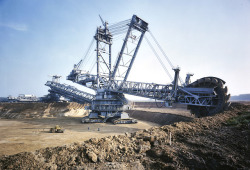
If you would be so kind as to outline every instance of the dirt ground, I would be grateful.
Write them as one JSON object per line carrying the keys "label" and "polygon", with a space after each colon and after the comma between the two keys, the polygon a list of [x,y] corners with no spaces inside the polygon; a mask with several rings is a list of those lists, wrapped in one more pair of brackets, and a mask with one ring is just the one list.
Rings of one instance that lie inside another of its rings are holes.
{"label": "dirt ground", "polygon": [[[162,169],[250,169],[250,104],[246,104],[234,103],[229,111],[212,116],[201,118],[194,118],[191,116],[179,115],[175,116],[177,122],[170,125],[158,126],[150,127],[146,127],[147,123],[142,122],[138,124],[131,125],[91,124],[90,130],[94,130],[90,134],[98,133],[88,140],[80,139],[76,142],[68,145],[53,147],[49,147],[30,152],[24,152],[7,156],[0,156],[0,169],[65,169],[69,168],[82,169]],[[64,118],[51,118],[48,122],[45,117],[41,119],[25,120],[15,120],[25,129],[31,125],[38,128],[41,126],[48,126],[54,121],[64,122]],[[67,118],[64,125],[68,124],[69,132],[89,133],[87,127],[84,130],[81,125],[76,125],[78,119],[74,118]],[[148,115],[157,113],[154,109],[153,112],[139,110],[131,114],[140,115],[146,119]],[[63,139],[61,134],[50,134],[40,133],[49,140],[54,137],[58,136],[57,140]],[[173,117],[173,113],[158,113],[156,117],[162,119],[161,115]],[[125,130],[122,135],[118,135],[120,132],[120,128]],[[35,130],[30,130],[27,136],[31,136],[31,132],[35,133]],[[188,120],[179,122],[179,118]],[[107,136],[101,137],[104,134],[105,128]],[[111,129],[113,135],[108,135]],[[100,131],[96,130],[99,126]],[[15,139],[14,136],[9,139]],[[129,126],[133,126],[132,130]],[[51,135],[49,139],[47,135]]]}
{"label": "dirt ground", "polygon": [[[127,133],[125,132],[131,133],[142,129],[149,128],[153,126],[157,126],[157,124],[141,121],[136,124],[129,124],[131,125],[123,124],[118,125],[108,124],[100,124],[102,123],[94,124],[82,124],[80,121],[82,117],[61,117],[57,118],[53,118],[31,119],[15,120],[7,119],[0,119],[0,155],[10,155],[26,151],[34,151],[41,148],[50,147],[61,146],[66,144],[70,144],[75,142],[84,141],[91,138],[99,138],[111,135],[116,135]],[[56,125],[61,125],[65,129],[65,133],[49,133],[49,128]]]}
{"label": "dirt ground", "polygon": [[[28,152],[43,148],[50,147],[60,146],[87,140],[91,138],[100,138],[111,135],[119,135],[127,132],[130,133],[143,129],[148,129],[154,126],[165,125],[175,122],[191,120],[189,111],[182,109],[154,108],[153,107],[147,108],[133,108],[135,109],[127,112],[133,117],[139,120],[137,124],[122,124],[114,125],[110,123],[84,124],[81,123],[81,118],[88,113],[83,111],[84,107],[82,105],[75,103],[52,103],[48,104],[44,103],[7,103],[0,105],[2,119],[0,119],[0,155],[12,155],[21,152]],[[61,125],[65,130],[64,134],[58,133],[49,133],[49,129],[57,125]],[[74,115],[79,115],[79,112],[82,116],[80,117]],[[158,116],[160,112],[161,117]]]}

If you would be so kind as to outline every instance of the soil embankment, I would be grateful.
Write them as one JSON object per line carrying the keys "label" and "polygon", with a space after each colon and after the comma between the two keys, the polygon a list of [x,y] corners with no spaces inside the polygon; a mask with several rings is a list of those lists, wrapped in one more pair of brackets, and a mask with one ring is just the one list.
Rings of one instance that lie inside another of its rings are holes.
{"label": "soil embankment", "polygon": [[93,138],[89,140],[65,146],[47,148],[38,150],[34,152],[25,152],[14,155],[0,157],[0,169],[25,169],[29,168],[42,169],[73,168],[86,169],[248,169],[250,166],[249,154],[250,124],[250,105],[233,104],[234,109],[225,112],[211,117],[197,118],[189,122],[181,122],[170,125],[166,125],[161,127],[156,127],[122,135],[118,135],[101,138]]}
{"label": "soil embankment", "polygon": [[52,117],[73,116],[83,116],[88,114],[88,111],[84,110],[85,105],[80,104],[76,103],[0,103],[0,118],[15,119],[36,118],[47,118]]}

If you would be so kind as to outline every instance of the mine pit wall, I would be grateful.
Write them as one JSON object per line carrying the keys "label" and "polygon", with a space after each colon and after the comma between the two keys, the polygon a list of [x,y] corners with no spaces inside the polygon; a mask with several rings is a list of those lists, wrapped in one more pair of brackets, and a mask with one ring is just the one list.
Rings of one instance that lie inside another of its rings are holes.
{"label": "mine pit wall", "polygon": [[0,103],[0,118],[16,119],[33,118],[47,118],[52,117],[73,116],[83,116],[88,115],[88,110],[87,112],[84,108],[86,105],[75,103],[74,102],[68,103],[41,103],[37,102],[39,103]]}

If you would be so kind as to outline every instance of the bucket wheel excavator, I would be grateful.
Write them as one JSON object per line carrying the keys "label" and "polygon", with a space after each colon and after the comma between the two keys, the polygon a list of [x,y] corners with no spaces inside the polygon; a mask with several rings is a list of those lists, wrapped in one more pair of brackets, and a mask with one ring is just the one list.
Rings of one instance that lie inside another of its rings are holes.
{"label": "bucket wheel excavator", "polygon": [[227,94],[228,90],[227,86],[224,86],[226,82],[216,77],[205,77],[200,79],[199,79],[192,83],[188,85],[187,86],[187,87],[194,88],[200,88],[198,87],[212,88],[214,91],[214,97],[211,99],[214,106],[213,107],[203,106],[188,105],[188,109],[190,109],[192,114],[195,114],[197,118],[198,117],[210,116],[228,109],[230,103],[228,102],[230,97],[230,94]]}
{"label": "bucket wheel excavator", "polygon": [[[110,25],[101,19],[103,26],[97,28],[95,35],[88,49],[84,58],[77,64],[75,64],[73,69],[67,78],[69,80],[94,90],[95,94],[88,94],[83,91],[84,97],[78,96],[77,97],[91,104],[86,109],[91,110],[90,114],[82,119],[82,123],[90,123],[111,121],[115,124],[120,123],[136,123],[137,120],[130,118],[125,111],[129,108],[128,102],[124,95],[126,94],[153,99],[157,101],[163,101],[166,107],[171,107],[173,103],[177,103],[187,105],[187,108],[191,110],[191,113],[198,117],[210,116],[223,111],[231,104],[228,101],[230,97],[227,87],[222,79],[215,77],[205,77],[197,80],[191,83],[191,76],[194,74],[187,74],[185,82],[179,77],[180,67],[174,67],[169,59],[148,27],[149,24],[134,14],[131,19],[123,21]],[[172,81],[170,84],[164,84],[148,83],[127,81],[131,69],[140,47],[142,41],[144,37],[155,55],[166,72]],[[125,33],[125,37],[122,41],[122,46],[112,67],[112,62],[111,47],[115,39]],[[96,55],[93,60],[94,66],[91,66],[89,71],[84,71],[79,68],[86,63],[86,58],[93,47],[94,41],[96,45],[95,49]],[[145,35],[147,31],[159,50],[174,71],[174,77],[173,79],[162,60],[152,44]],[[45,83],[55,92],[63,91],[64,87],[58,90],[52,82]],[[91,74],[93,67],[96,66],[96,72]],[[72,93],[76,95],[73,89]]]}

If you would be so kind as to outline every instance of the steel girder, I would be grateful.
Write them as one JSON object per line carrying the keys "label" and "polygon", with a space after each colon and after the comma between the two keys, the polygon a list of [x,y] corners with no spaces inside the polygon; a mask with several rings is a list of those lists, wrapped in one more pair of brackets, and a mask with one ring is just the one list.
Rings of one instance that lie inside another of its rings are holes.
{"label": "steel girder", "polygon": [[83,103],[90,103],[95,99],[95,95],[89,94],[91,93],[84,92],[72,86],[58,83],[50,81],[47,81],[45,85],[50,87],[52,91],[65,97],[71,99],[73,99],[78,102]]}

